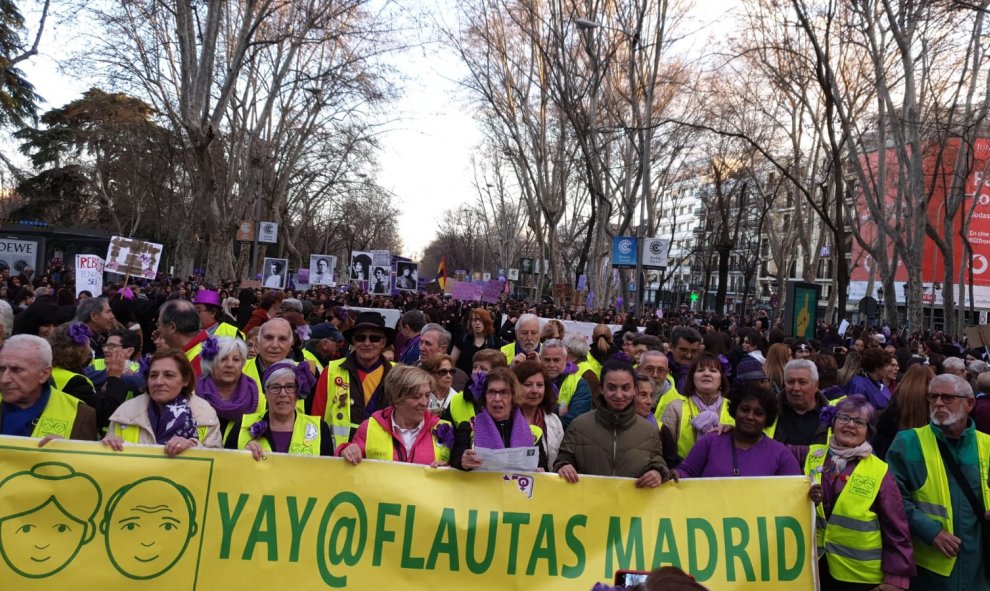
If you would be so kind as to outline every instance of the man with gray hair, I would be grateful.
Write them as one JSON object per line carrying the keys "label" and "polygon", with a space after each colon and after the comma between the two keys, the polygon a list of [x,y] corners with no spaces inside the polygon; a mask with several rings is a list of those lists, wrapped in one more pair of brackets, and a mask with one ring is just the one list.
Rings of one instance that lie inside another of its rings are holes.
{"label": "man with gray hair", "polygon": [[821,410],[829,407],[829,401],[819,390],[819,373],[815,363],[807,359],[793,359],[784,366],[784,393],[778,397],[779,414],[776,425],[771,427],[773,438],[785,444],[798,445],[826,444],[827,428],[820,421]]}
{"label": "man with gray hair", "polygon": [[565,430],[573,419],[591,410],[592,406],[591,391],[586,381],[580,377],[576,366],[567,364],[567,349],[562,341],[555,339],[549,339],[543,343],[540,357],[547,375],[557,393],[557,399],[559,406],[559,415]]}
{"label": "man with gray hair", "polygon": [[918,573],[911,581],[910,588],[931,591],[990,588],[990,564],[982,547],[987,541],[982,534],[983,521],[990,518],[990,485],[987,480],[990,463],[990,435],[977,431],[969,416],[975,404],[972,388],[966,380],[954,374],[942,374],[932,379],[928,391],[930,423],[923,427],[900,431],[893,440],[886,459],[900,489],[911,532]]}
{"label": "man with gray hair", "polygon": [[0,346],[2,346],[4,340],[10,337],[13,326],[13,310],[9,303],[5,300],[0,299],[0,330]]}
{"label": "man with gray hair", "polygon": [[21,334],[13,336],[6,340],[0,353],[0,434],[44,439],[61,438],[94,441],[98,439],[97,423],[95,410],[74,397],[54,389],[49,383],[52,367],[52,352],[49,343],[41,337]]}
{"label": "man with gray hair", "polygon": [[946,357],[942,364],[944,374],[945,373],[952,374],[964,378],[966,377],[966,369],[964,360],[958,357]]}
{"label": "man with gray hair", "polygon": [[159,311],[157,329],[160,336],[169,347],[179,349],[184,353],[192,365],[197,380],[201,375],[201,358],[202,344],[209,336],[206,331],[202,330],[199,315],[194,305],[189,300],[175,299],[164,302]]}
{"label": "man with gray hair", "polygon": [[102,346],[108,334],[115,326],[115,317],[110,308],[107,298],[102,296],[82,300],[78,305],[75,316],[75,320],[86,324],[90,331],[90,344],[94,354],[94,359],[101,359],[105,358]]}
{"label": "man with gray hair", "polygon": [[506,357],[507,363],[511,364],[527,360],[534,360],[539,358],[540,348],[540,318],[531,312],[520,315],[515,325],[515,341],[502,347],[501,350]]}
{"label": "man with gray hair", "polygon": [[[418,366],[424,361],[438,355],[448,354],[451,341],[451,333],[438,323],[429,323],[421,328],[419,345],[420,353]],[[467,374],[461,369],[454,367],[454,372],[452,386],[458,392],[462,391],[468,380]]]}
{"label": "man with gray hair", "polygon": [[579,376],[586,381],[591,392],[592,400],[596,399],[601,393],[601,387],[598,374],[600,370],[600,365],[596,365],[597,362],[593,363],[589,357],[590,347],[584,337],[580,335],[572,334],[562,339],[567,350],[567,360],[577,366]]}

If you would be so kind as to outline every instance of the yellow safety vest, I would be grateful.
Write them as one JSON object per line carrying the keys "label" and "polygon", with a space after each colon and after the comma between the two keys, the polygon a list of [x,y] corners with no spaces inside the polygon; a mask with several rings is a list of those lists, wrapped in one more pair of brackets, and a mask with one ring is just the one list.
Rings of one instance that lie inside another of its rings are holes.
{"label": "yellow safety vest", "polygon": [[227,337],[238,338],[242,340],[245,340],[243,333],[234,326],[225,322],[220,322],[215,330],[211,333],[211,336],[221,337]]}
{"label": "yellow safety vest", "polygon": [[325,370],[327,381],[326,406],[323,418],[330,426],[335,441],[343,442],[348,441],[351,429],[357,429],[358,425],[351,422],[350,410],[351,406],[350,373],[341,367],[346,358],[330,361]]}
{"label": "yellow safety vest", "polygon": [[[684,398],[678,432],[677,451],[681,458],[686,458],[688,454],[695,444],[697,439],[693,425],[691,423],[694,418],[700,414],[701,410],[690,398]],[[724,398],[722,402],[723,407],[727,405],[727,401]]]}
{"label": "yellow safety vest", "polygon": [[[728,425],[735,426],[735,422],[734,418],[730,416],[728,408],[729,406],[728,399],[725,399],[721,408],[719,422],[723,425]],[[774,423],[764,428],[763,432],[768,437],[773,438],[774,436],[777,424],[777,419]]]}
{"label": "yellow safety vest", "polygon": [[[600,377],[601,368],[602,366],[600,362],[589,353],[584,360],[579,366],[581,369],[580,373],[583,375],[584,371],[590,369],[595,375]],[[588,367],[582,367],[586,365]]]}
{"label": "yellow safety vest", "polygon": [[452,396],[448,407],[454,426],[458,426],[462,423],[470,420],[476,416],[476,410],[474,404],[465,399],[463,392],[457,392]]}
{"label": "yellow safety vest", "polygon": [[[924,483],[914,494],[915,505],[930,518],[940,524],[943,530],[954,535],[953,512],[946,471],[932,426],[929,425],[914,429],[918,437],[925,464],[926,478]],[[912,537],[916,564],[942,576],[949,576],[954,568],[956,557],[946,557],[931,545]],[[980,479],[984,507],[990,507],[990,487],[988,487],[988,478],[990,470],[990,435],[975,431],[980,471]]]}
{"label": "yellow safety vest", "polygon": [[[100,358],[94,360],[89,367],[96,371],[106,371],[106,362],[105,358]],[[132,361],[128,363],[127,369],[132,373],[136,373],[140,371],[140,365],[137,361]]]}
{"label": "yellow safety vest", "polygon": [[187,351],[186,350],[185,355],[191,364],[201,353],[202,349],[202,342],[195,345]]}
{"label": "yellow safety vest", "polygon": [[95,392],[95,387],[93,383],[89,378],[82,374],[58,367],[52,367],[51,377],[50,380],[55,390],[64,392],[66,386],[71,379],[77,376],[82,377]]}
{"label": "yellow safety vest", "polygon": [[[133,443],[139,443],[141,427],[138,425],[127,425],[119,424],[115,424],[116,433],[124,442]],[[206,439],[208,428],[207,426],[197,426],[197,438],[200,444],[204,443]],[[151,403],[149,397],[149,404]]]}
{"label": "yellow safety vest", "polygon": [[[394,461],[394,439],[392,434],[385,430],[376,418],[370,417],[368,421],[368,428],[365,449],[365,457],[369,459],[390,461]],[[450,462],[451,449],[440,444],[436,437],[430,434],[433,444],[435,462]],[[451,424],[447,421],[440,420],[438,424]]]}
{"label": "yellow safety vest", "polygon": [[[883,548],[881,532],[877,514],[871,510],[888,469],[887,464],[875,456],[871,455],[858,462],[838,498],[828,521],[820,502],[816,507],[816,538],[819,556],[825,554],[831,576],[838,580],[852,583],[877,584],[884,582],[881,562]],[[803,468],[817,483],[821,484],[821,470],[827,457],[828,445],[811,445]]]}
{"label": "yellow safety vest", "polygon": [[307,349],[303,348],[302,353],[304,358],[311,363],[311,366],[315,366],[318,372],[322,372],[324,368],[323,364],[319,361],[315,354]]}
{"label": "yellow safety vest", "polygon": [[[321,447],[321,419],[297,411],[294,422],[288,453],[294,455],[304,455],[319,456]],[[249,441],[256,440],[264,451],[272,451],[270,443],[266,437],[255,439],[250,435],[250,427],[265,415],[263,414],[243,415],[241,422],[241,427],[238,437],[238,449],[244,449]]]}
{"label": "yellow safety vest", "polygon": [[515,341],[500,348],[501,352],[506,356],[507,364],[511,364],[515,356]]}
{"label": "yellow safety vest", "polygon": [[570,400],[575,392],[580,378],[579,373],[574,373],[566,376],[559,389],[558,396],[558,403],[563,406],[568,405]]}
{"label": "yellow safety vest", "polygon": [[658,422],[661,420],[664,411],[671,402],[679,399],[686,400],[678,391],[676,387],[676,384],[672,377],[668,374],[666,381],[670,384],[670,388],[662,395],[658,401],[657,407],[654,415]]}
{"label": "yellow safety vest", "polygon": [[66,439],[70,438],[71,433],[81,401],[72,396],[51,387],[48,401],[33,430],[31,436],[38,439],[51,435],[57,435]]}

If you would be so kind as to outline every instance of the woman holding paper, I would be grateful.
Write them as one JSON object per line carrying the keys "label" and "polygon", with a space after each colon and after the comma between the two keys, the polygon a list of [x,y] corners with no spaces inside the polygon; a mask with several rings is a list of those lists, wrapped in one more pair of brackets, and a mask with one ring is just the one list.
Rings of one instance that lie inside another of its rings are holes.
{"label": "woman holding paper", "polygon": [[526,396],[515,374],[508,368],[500,367],[494,369],[485,376],[483,384],[476,385],[484,394],[484,406],[473,420],[461,423],[457,428],[451,462],[453,467],[463,470],[471,470],[484,467],[483,461],[476,449],[499,450],[514,448],[537,448],[539,455],[537,465],[539,471],[546,471],[548,465],[547,452],[539,442],[543,437],[543,430],[529,423],[523,415],[521,408]]}

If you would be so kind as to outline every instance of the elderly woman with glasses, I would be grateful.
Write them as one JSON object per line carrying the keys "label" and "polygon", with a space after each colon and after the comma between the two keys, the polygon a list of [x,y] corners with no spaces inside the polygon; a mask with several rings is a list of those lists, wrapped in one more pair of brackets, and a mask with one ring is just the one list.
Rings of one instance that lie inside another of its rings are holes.
{"label": "elderly woman with glasses", "polygon": [[821,414],[830,427],[829,445],[792,446],[792,450],[804,462],[804,471],[816,482],[811,495],[816,504],[816,531],[819,562],[820,587],[822,591],[871,590],[891,591],[908,588],[915,569],[910,530],[902,499],[895,476],[886,463],[874,455],[869,440],[876,432],[876,410],[864,396],[849,396]]}
{"label": "elderly woman with glasses", "polygon": [[483,406],[473,420],[461,423],[457,429],[451,463],[453,467],[463,470],[483,468],[483,462],[475,448],[493,449],[526,448],[536,447],[539,451],[538,469],[546,472],[548,465],[547,449],[539,443],[543,437],[543,431],[540,427],[530,424],[523,414],[522,407],[526,400],[526,394],[513,371],[503,366],[492,370],[484,378],[471,385],[476,389],[475,397],[483,400]]}
{"label": "elderly woman with glasses", "polygon": [[334,456],[335,445],[329,426],[320,418],[303,413],[299,402],[310,394],[315,384],[315,379],[306,364],[294,364],[288,361],[281,361],[270,366],[265,372],[262,380],[266,403],[264,412],[243,415],[232,427],[224,446],[230,449],[242,449],[251,451],[255,460],[262,460],[266,453],[284,453],[297,455]]}

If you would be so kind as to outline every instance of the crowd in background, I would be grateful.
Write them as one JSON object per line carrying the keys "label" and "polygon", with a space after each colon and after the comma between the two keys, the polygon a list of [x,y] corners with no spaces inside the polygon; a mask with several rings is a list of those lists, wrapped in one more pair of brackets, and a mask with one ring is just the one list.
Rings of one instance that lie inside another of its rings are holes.
{"label": "crowd in background", "polygon": [[[483,470],[485,449],[536,448],[536,468],[577,484],[583,474],[630,477],[638,487],[652,488],[680,478],[810,475],[814,483],[809,492],[818,509],[820,574],[822,589],[990,589],[984,552],[988,552],[990,425],[990,367],[985,349],[970,349],[937,333],[893,334],[884,327],[818,325],[814,339],[791,338],[767,316],[722,318],[675,309],[640,319],[612,309],[590,310],[508,300],[494,304],[460,302],[438,294],[371,296],[359,290],[331,288],[284,292],[182,281],[108,286],[102,294],[76,294],[55,269],[35,280],[29,270],[14,278],[2,269],[7,298],[0,306],[5,343],[0,352],[0,434],[101,440],[116,451],[131,443],[160,444],[170,456],[198,446],[249,450],[258,460],[272,452],[342,457],[355,465],[368,458]],[[571,332],[560,319],[595,323],[591,338]],[[380,313],[355,308],[396,309],[401,320],[391,327]],[[848,487],[846,483],[871,482],[871,487]]]}

